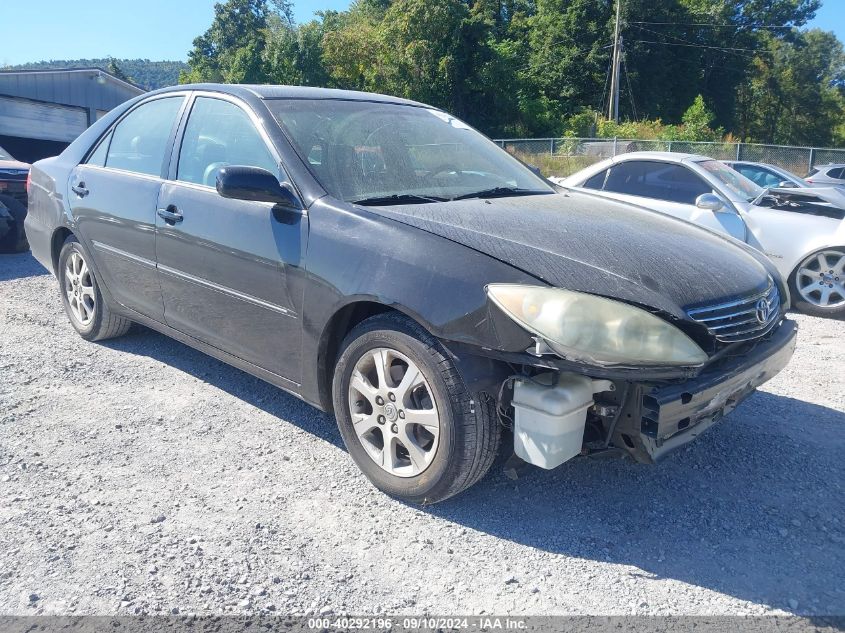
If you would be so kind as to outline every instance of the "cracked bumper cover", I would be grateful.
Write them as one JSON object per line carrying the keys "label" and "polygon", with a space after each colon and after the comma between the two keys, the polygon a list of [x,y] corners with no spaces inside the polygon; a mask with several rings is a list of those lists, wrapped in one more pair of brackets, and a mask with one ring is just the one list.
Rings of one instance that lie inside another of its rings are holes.
{"label": "cracked bumper cover", "polygon": [[797,324],[793,321],[785,320],[782,324],[750,350],[737,357],[726,358],[714,366],[706,369],[694,378],[674,384],[655,386],[643,385],[631,405],[629,422],[618,433],[624,435],[618,445],[625,445],[638,461],[653,462],[675,449],[694,439],[732,410],[758,387],[769,380],[785,367],[793,355],[797,339]]}

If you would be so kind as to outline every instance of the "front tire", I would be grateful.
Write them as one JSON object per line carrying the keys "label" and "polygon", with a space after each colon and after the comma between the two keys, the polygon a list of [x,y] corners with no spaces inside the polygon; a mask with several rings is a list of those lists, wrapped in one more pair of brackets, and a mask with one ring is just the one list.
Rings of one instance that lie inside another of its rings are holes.
{"label": "front tire", "polygon": [[491,402],[469,394],[454,364],[437,341],[415,322],[399,314],[384,314],[369,318],[354,328],[345,339],[335,368],[333,384],[333,404],[341,435],[353,460],[376,487],[391,496],[415,503],[430,504],[444,500],[470,487],[487,473],[498,452],[500,431]]}
{"label": "front tire", "polygon": [[66,240],[60,252],[58,264],[58,275],[64,308],[72,325],[83,339],[90,341],[105,340],[123,335],[130,329],[132,322],[114,313],[104,300],[97,280],[90,265],[90,255],[72,234]]}
{"label": "front tire", "polygon": [[795,308],[802,312],[814,316],[845,319],[845,247],[824,248],[806,257],[790,276],[789,285]]}

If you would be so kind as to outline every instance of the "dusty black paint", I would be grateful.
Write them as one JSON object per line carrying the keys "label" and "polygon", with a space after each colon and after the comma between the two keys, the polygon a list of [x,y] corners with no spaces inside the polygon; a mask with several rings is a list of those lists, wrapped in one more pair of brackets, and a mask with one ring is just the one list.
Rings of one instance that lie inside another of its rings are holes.
{"label": "dusty black paint", "polygon": [[[171,136],[171,153],[158,179],[145,179],[148,201],[142,204],[129,175],[112,175],[108,169],[77,168],[100,137],[139,100],[117,108],[88,130],[59,157],[37,163],[33,169],[34,188],[27,230],[35,257],[52,268],[57,231],[73,230],[92,255],[94,271],[106,282],[106,295],[120,312],[296,393],[316,406],[329,407],[327,381],[331,376],[332,354],[344,332],[335,330],[338,314],[355,313],[354,305],[383,306],[408,314],[459,354],[475,382],[483,385],[485,361],[468,358],[474,355],[537,363],[524,353],[533,341],[523,329],[491,312],[484,287],[492,282],[546,284],[602,295],[641,305],[693,329],[684,309],[762,290],[776,272],[762,255],[723,237],[653,212],[583,194],[558,194],[399,207],[363,208],[333,199],[319,185],[268,112],[261,98],[344,98],[391,102],[411,107],[424,106],[388,97],[312,89],[201,85],[168,89],[142,97],[146,99],[170,92],[185,95],[186,105]],[[260,121],[303,209],[301,213],[266,203],[226,200],[212,189],[175,183],[176,156],[192,99],[199,94],[234,99]],[[177,206],[185,221],[174,224],[156,216],[156,208]],[[68,188],[72,179],[86,176],[90,195],[81,200]],[[682,377],[690,373],[671,369],[665,376]]]}

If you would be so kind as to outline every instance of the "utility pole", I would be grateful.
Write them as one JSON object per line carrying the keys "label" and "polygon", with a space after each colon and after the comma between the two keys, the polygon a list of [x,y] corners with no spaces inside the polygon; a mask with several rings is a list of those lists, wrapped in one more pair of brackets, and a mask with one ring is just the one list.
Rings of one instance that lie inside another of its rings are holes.
{"label": "utility pole", "polygon": [[612,68],[611,90],[608,109],[608,119],[612,120],[617,123],[619,122],[619,95],[620,73],[622,54],[622,38],[620,34],[621,0],[617,0],[616,5],[616,16]]}

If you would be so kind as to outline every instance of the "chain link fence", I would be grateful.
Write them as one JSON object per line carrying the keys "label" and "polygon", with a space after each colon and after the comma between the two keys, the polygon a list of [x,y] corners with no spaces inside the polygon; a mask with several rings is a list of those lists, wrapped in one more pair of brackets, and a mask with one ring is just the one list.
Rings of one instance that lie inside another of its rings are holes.
{"label": "chain link fence", "polygon": [[664,151],[697,154],[721,160],[742,160],[773,164],[788,170],[803,178],[814,166],[830,163],[845,163],[845,149],[820,148],[740,143],[671,141],[609,138],[544,138],[540,139],[501,139],[494,142],[527,163],[537,166],[545,176],[565,177],[598,161],[624,153],[639,151]]}

